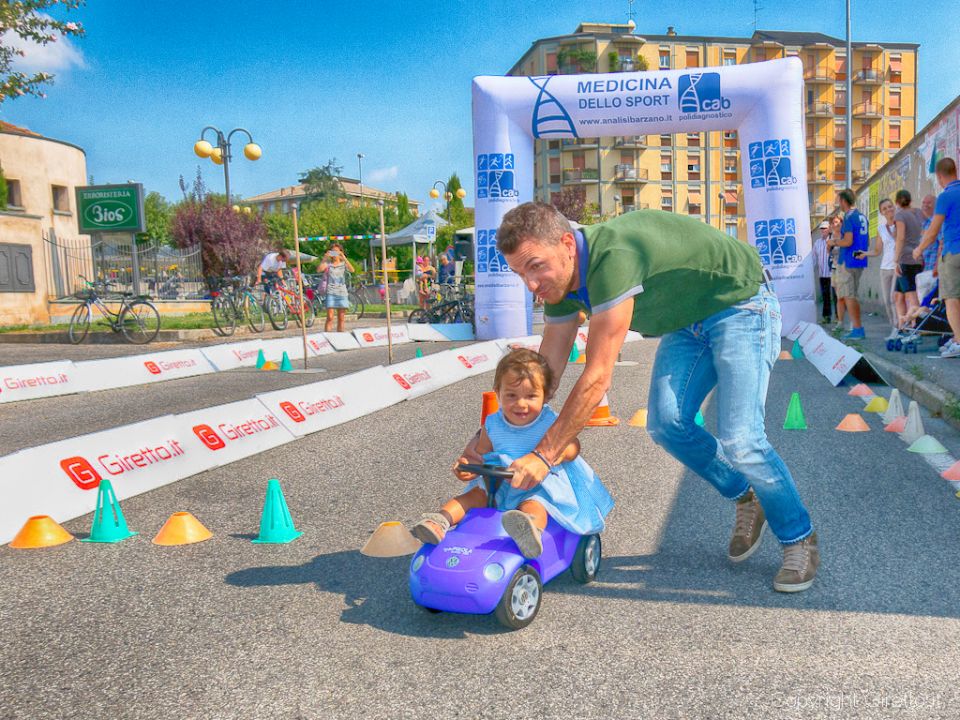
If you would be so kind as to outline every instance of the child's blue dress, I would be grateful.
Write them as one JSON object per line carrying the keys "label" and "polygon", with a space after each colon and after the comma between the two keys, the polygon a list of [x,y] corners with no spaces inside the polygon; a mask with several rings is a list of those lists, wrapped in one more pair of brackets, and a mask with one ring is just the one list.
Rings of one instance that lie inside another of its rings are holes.
{"label": "child's blue dress", "polygon": [[[502,511],[515,509],[525,500],[534,499],[541,503],[551,517],[567,530],[582,535],[598,533],[604,529],[604,519],[614,505],[613,499],[594,471],[580,456],[554,467],[541,484],[529,490],[523,491],[514,488],[505,480],[501,480],[496,495],[496,507]],[[486,463],[509,466],[513,460],[533,451],[558,416],[549,406],[545,406],[536,420],[526,426],[516,426],[506,421],[501,410],[488,416],[484,427],[494,449],[483,457]],[[486,489],[485,479],[477,478],[470,485]]]}

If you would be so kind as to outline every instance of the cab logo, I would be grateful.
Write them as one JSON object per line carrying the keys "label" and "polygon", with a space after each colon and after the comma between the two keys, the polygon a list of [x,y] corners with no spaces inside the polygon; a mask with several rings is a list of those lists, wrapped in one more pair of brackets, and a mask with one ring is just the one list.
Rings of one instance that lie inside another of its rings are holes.
{"label": "cab logo", "polygon": [[144,364],[145,368],[152,374],[157,375],[161,374],[161,370],[155,362],[151,361],[145,361]]}
{"label": "cab logo", "polygon": [[284,401],[280,403],[280,408],[295,422],[300,423],[305,421],[305,416],[298,408],[288,401]]}
{"label": "cab logo", "polygon": [[764,266],[780,266],[800,263],[801,259],[797,254],[796,223],[795,218],[777,218],[768,220],[762,220],[754,223],[754,232],[757,250]]}
{"label": "cab logo", "polygon": [[723,97],[721,93],[720,74],[711,72],[680,75],[678,83],[678,97],[679,109],[681,113],[712,113],[727,110],[732,106],[729,99]]}
{"label": "cab logo", "polygon": [[797,180],[791,169],[791,142],[787,139],[774,139],[761,142],[756,142],[748,144],[750,182],[752,188],[763,188],[770,189],[797,185]]}
{"label": "cab logo", "polygon": [[75,485],[82,490],[88,490],[95,489],[99,484],[102,479],[100,475],[93,467],[88,460],[80,456],[75,456],[60,461],[60,467]]}
{"label": "cab logo", "polygon": [[225,448],[226,444],[222,438],[208,425],[203,424],[192,427],[192,430],[205,446],[214,451]]}
{"label": "cab logo", "polygon": [[513,153],[482,153],[477,155],[477,198],[484,199],[516,198],[519,194],[515,187],[515,157]]}
{"label": "cab logo", "polygon": [[394,373],[392,376],[395,381],[405,390],[411,390],[412,387],[403,376],[398,373]]}

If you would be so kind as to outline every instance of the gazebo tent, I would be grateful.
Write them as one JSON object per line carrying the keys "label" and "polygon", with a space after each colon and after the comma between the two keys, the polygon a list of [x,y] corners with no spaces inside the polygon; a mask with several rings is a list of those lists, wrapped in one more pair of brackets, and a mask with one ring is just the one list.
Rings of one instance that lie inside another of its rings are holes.
{"label": "gazebo tent", "polygon": [[[415,266],[417,254],[417,244],[432,246],[436,239],[436,231],[449,223],[437,214],[435,210],[430,210],[405,227],[387,236],[386,243],[388,247],[407,245],[413,246],[413,277],[415,277]],[[380,247],[380,238],[372,238],[369,242],[372,257],[375,248]]]}

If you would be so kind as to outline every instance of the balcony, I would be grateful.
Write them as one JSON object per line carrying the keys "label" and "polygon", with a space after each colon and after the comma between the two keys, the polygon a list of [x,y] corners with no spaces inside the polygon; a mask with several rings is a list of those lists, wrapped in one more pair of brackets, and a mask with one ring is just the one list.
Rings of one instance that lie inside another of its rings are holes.
{"label": "balcony", "polygon": [[827,216],[830,212],[830,206],[826,204],[822,203],[816,204],[811,204],[811,215],[818,217],[823,217]]}
{"label": "balcony", "polygon": [[598,182],[599,175],[597,169],[585,168],[587,169],[568,169],[563,171],[563,183],[576,185],[579,184],[588,184]]}
{"label": "balcony", "polygon": [[832,184],[825,173],[808,173],[807,177],[808,179],[808,184],[817,185],[828,185]]}
{"label": "balcony", "polygon": [[615,166],[615,176],[614,178],[616,182],[637,183],[647,183],[649,176],[647,169],[638,169],[633,166],[624,164],[619,164]]}
{"label": "balcony", "polygon": [[622,206],[621,212],[624,213],[635,211],[637,210],[650,209],[650,203],[641,202]]}
{"label": "balcony", "polygon": [[859,118],[883,118],[883,106],[874,102],[864,101],[854,106],[852,112],[853,116]]}
{"label": "balcony", "polygon": [[859,70],[854,74],[853,81],[856,83],[871,85],[880,85],[883,81],[883,74],[877,70],[869,68],[865,68],[860,70]]}
{"label": "balcony", "polygon": [[571,150],[594,149],[598,147],[599,143],[599,138],[567,138],[561,140],[561,147],[565,150]]}
{"label": "balcony", "polygon": [[862,184],[867,180],[871,173],[867,171],[863,170],[858,170],[852,172],[852,179],[854,183],[858,184]]}
{"label": "balcony", "polygon": [[804,71],[804,78],[805,82],[816,84],[833,84],[836,79],[836,74],[824,68],[811,68]]}
{"label": "balcony", "polygon": [[852,146],[854,150],[869,151],[879,151],[883,149],[882,140],[878,137],[871,134],[853,138]]}
{"label": "balcony", "polygon": [[638,135],[636,136],[628,136],[616,137],[614,143],[615,147],[628,149],[631,148],[644,149],[650,147],[648,140],[646,135]]}
{"label": "balcony", "polygon": [[832,143],[830,139],[827,135],[815,135],[806,137],[806,147],[809,149],[820,149],[824,150],[832,148]]}
{"label": "balcony", "polygon": [[816,101],[807,107],[806,114],[813,117],[830,117],[834,114],[832,105],[826,102]]}

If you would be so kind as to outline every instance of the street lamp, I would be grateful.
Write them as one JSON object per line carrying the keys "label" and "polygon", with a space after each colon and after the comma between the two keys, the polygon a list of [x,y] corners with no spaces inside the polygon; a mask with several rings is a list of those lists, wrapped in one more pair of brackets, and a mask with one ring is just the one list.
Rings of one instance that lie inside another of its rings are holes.
{"label": "street lamp", "polygon": [[365,156],[361,153],[357,152],[358,165],[359,177],[360,199],[360,207],[363,208],[363,203],[364,195],[363,190],[362,167],[362,160]]}
{"label": "street lamp", "polygon": [[[223,165],[226,195],[228,204],[231,198],[229,172],[229,164],[232,158],[231,151],[231,139],[235,133],[240,132],[247,134],[248,142],[243,149],[243,154],[248,160],[257,161],[262,155],[262,149],[258,144],[254,143],[250,132],[243,128],[235,128],[226,135],[219,129],[213,126],[207,126],[201,132],[200,139],[194,144],[194,153],[201,158],[209,158],[215,165]],[[204,138],[208,130],[216,134],[216,146],[212,144]]]}
{"label": "street lamp", "polygon": [[[443,195],[446,202],[446,218],[449,223],[450,219],[450,203],[455,195],[447,190],[447,184],[443,181],[438,180],[434,183],[432,188],[429,192],[430,197],[434,199],[438,199],[442,193],[437,188],[438,185],[443,188]],[[457,198],[463,200],[466,196],[466,191],[462,188],[458,188],[455,194]]]}

